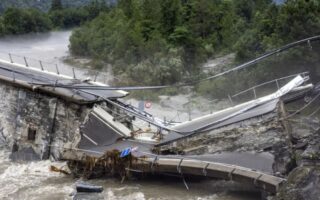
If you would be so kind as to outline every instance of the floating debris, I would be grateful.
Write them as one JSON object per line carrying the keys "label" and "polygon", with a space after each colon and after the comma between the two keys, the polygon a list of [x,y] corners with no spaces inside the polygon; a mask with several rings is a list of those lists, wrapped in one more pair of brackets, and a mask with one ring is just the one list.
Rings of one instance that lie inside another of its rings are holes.
{"label": "floating debris", "polygon": [[103,191],[103,187],[102,186],[98,186],[87,183],[83,183],[83,182],[81,183],[77,183],[76,186],[76,190],[77,192],[92,193],[101,193]]}
{"label": "floating debris", "polygon": [[61,168],[56,167],[52,165],[50,167],[50,171],[54,172],[58,172],[66,175],[70,175],[70,173],[65,170],[64,170]]}

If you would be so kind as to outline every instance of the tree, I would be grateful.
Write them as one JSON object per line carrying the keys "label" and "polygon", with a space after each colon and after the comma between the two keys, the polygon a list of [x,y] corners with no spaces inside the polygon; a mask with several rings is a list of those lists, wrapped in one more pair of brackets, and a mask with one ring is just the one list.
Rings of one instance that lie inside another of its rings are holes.
{"label": "tree", "polygon": [[180,25],[182,17],[182,8],[181,1],[179,0],[161,0],[161,28],[164,35],[164,36],[168,36],[173,33],[176,27],[176,26]]}
{"label": "tree", "polygon": [[143,36],[145,40],[146,41],[147,41],[151,38],[154,33],[159,31],[160,21],[161,16],[160,13],[160,1],[148,0],[144,0],[140,10],[141,10],[141,23],[140,21],[141,31]]}
{"label": "tree", "polygon": [[3,17],[0,17],[0,36],[3,36],[5,34],[5,30],[3,22]]}
{"label": "tree", "polygon": [[91,3],[87,5],[83,8],[86,10],[87,10],[88,14],[88,20],[92,20],[98,16],[101,12],[108,11],[109,8],[108,7],[106,3],[104,2],[106,1],[100,1],[94,0],[96,1],[89,2]]}
{"label": "tree", "polygon": [[41,32],[45,31],[50,30],[51,26],[50,20],[49,19],[47,15],[35,9],[25,9],[25,10],[14,8],[10,8],[5,11],[5,12],[3,16],[3,21],[4,31],[8,34],[20,34],[34,32]]}
{"label": "tree", "polygon": [[51,8],[50,11],[62,10],[61,9],[63,8],[61,0],[52,0],[51,4]]}
{"label": "tree", "polygon": [[315,35],[320,34],[320,2],[317,0],[287,0],[285,4],[281,7],[280,12],[278,18],[277,31],[280,37],[286,39],[286,41],[291,41],[295,39],[299,39]]}
{"label": "tree", "polygon": [[121,8],[122,9],[124,13],[128,18],[129,20],[133,15],[133,1],[135,0],[120,0],[118,3],[119,8]]}

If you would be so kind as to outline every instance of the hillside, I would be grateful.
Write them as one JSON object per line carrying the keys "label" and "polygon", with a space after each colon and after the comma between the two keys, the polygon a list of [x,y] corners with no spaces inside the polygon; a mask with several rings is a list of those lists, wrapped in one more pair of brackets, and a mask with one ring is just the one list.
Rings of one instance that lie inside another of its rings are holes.
{"label": "hillside", "polygon": [[[192,79],[196,80],[200,76],[207,76],[201,72],[203,64],[209,59],[215,58],[224,54],[235,53],[237,63],[245,62],[278,47],[297,40],[320,34],[320,6],[317,0],[308,1],[302,0],[287,0],[283,4],[278,0],[276,5],[272,0],[243,0],[221,1],[195,0],[164,0],[160,1],[148,0],[120,0],[117,7],[106,13],[102,14],[74,31],[70,39],[70,50],[73,55],[78,56],[90,57],[113,65],[113,72],[122,80],[126,80],[120,84],[133,85],[161,85],[174,84],[181,81]],[[226,77],[201,84],[197,88],[199,93],[214,98],[224,97],[229,94],[255,84],[290,74],[306,71],[310,71],[313,76],[320,77],[318,71],[319,45],[312,45],[312,51],[307,47],[285,54],[280,55],[256,66],[250,72],[242,71],[232,77]]]}
{"label": "hillside", "polygon": [[[24,8],[28,8],[33,7],[31,8],[36,8],[43,11],[48,11],[50,8],[51,4],[51,0],[1,0],[0,3],[0,13],[1,13],[7,8],[11,7]],[[63,5],[66,7],[77,7],[88,4],[95,0],[62,0]],[[112,4],[116,2],[116,0],[103,0],[107,3],[108,3]]]}

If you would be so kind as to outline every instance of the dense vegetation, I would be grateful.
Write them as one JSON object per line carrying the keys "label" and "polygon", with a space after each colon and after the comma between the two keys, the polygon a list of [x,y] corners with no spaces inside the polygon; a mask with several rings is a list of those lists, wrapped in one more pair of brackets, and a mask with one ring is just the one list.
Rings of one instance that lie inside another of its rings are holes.
{"label": "dense vegetation", "polygon": [[[114,72],[129,84],[171,84],[180,81],[185,77],[196,79],[201,75],[201,64],[209,58],[231,52],[236,52],[238,62],[242,62],[288,42],[315,35],[320,33],[320,2],[316,0],[288,0],[283,4],[276,4],[269,0],[163,0],[159,1],[147,0],[120,0],[117,7],[108,12],[104,13],[75,31],[70,39],[71,43],[70,49],[74,55],[86,56],[112,63]],[[293,58],[302,57],[308,52],[308,59],[315,62],[313,52],[305,49],[301,51],[296,51],[280,56],[276,60],[270,60],[257,66],[252,70],[243,72],[239,75],[234,75],[230,77],[203,84],[198,87],[198,91],[205,94],[212,94],[218,96],[224,95],[226,91],[220,91],[223,85],[227,84],[231,93],[239,87],[254,82],[261,81],[290,72],[301,71],[301,62],[306,63],[306,58],[299,62],[295,59],[290,63],[284,63]],[[314,62],[308,62],[309,70],[315,71]],[[234,84],[236,80],[240,84]]]}
{"label": "dense vegetation", "polygon": [[0,17],[0,36],[5,35],[16,34],[20,34],[34,32],[44,32],[53,29],[57,29],[74,27],[91,20],[98,16],[100,12],[105,12],[109,9],[109,5],[103,1],[93,1],[89,4],[79,7],[64,7],[60,0],[50,0],[51,4],[49,12],[44,12],[38,9],[32,8],[21,8],[13,7],[7,8],[4,12]]}
{"label": "dense vegetation", "polygon": [[[241,13],[249,8],[250,12],[244,15],[247,22],[242,34],[239,34],[233,49],[237,54],[238,61],[241,62],[254,58],[259,55],[270,50],[281,46],[290,42],[320,34],[320,1],[316,0],[286,0],[284,5],[278,6],[271,4],[266,4],[262,11],[255,10],[253,3],[245,6]],[[204,94],[213,90],[208,86],[213,85],[217,88],[226,88],[227,84],[230,94],[241,88],[251,86],[256,83],[267,81],[273,78],[305,71],[309,71],[314,81],[319,81],[320,77],[319,64],[320,66],[320,48],[319,41],[315,43],[291,50],[286,53],[278,55],[254,67],[226,77],[228,79],[220,79],[215,82],[209,82],[198,87]],[[225,95],[226,90],[221,92],[218,96]]]}
{"label": "dense vegetation", "polygon": [[[0,9],[9,2],[16,2],[15,6],[6,9],[0,18],[0,35],[48,31],[48,30],[81,26],[72,33],[70,49],[74,55],[92,57],[99,67],[100,61],[113,63],[113,72],[123,80],[120,84],[163,85],[184,81],[195,80],[208,75],[203,73],[201,65],[209,59],[236,51],[236,64],[253,58],[269,50],[295,40],[315,35],[320,33],[320,2],[316,0],[287,0],[283,3],[275,3],[271,0],[165,0],[158,1],[150,0],[121,0],[110,9],[110,3],[115,0],[87,0],[67,1],[55,0],[29,1],[16,0],[0,2]],[[217,80],[206,82],[197,86],[197,91],[204,94],[219,97],[255,83],[267,80],[276,76],[308,70],[315,76],[320,76],[316,66],[319,60],[317,52],[319,45],[315,45],[312,50],[307,46],[276,57],[247,70],[242,71]],[[33,3],[37,8],[41,5],[44,12],[34,8],[27,8]],[[85,5],[80,7],[73,7],[72,4]],[[16,8],[17,7],[26,7],[26,9]]]}
{"label": "dense vegetation", "polygon": [[[34,8],[41,11],[46,12],[48,12],[51,8],[51,6],[52,0],[1,0],[0,3],[0,13],[2,13],[7,9],[12,7],[17,8],[23,9]],[[97,0],[62,0],[62,6],[65,8],[71,8],[80,7],[91,4],[93,2]],[[117,0],[99,0],[100,2],[102,1],[109,5],[115,4]]]}
{"label": "dense vegetation", "polygon": [[233,7],[229,1],[209,1],[205,0],[193,1],[167,0],[160,1],[144,0],[123,0],[119,2],[118,6],[107,13],[101,15],[90,23],[75,31],[70,40],[71,44],[70,49],[75,55],[88,56],[114,63],[114,72],[123,76],[123,80],[127,80],[130,83],[137,79],[142,84],[165,84],[177,82],[183,77],[199,73],[198,64],[204,61],[215,52],[219,51],[225,47],[231,45],[232,38],[236,34],[228,34],[233,32],[229,24],[232,24],[234,19],[233,12],[226,12]]}

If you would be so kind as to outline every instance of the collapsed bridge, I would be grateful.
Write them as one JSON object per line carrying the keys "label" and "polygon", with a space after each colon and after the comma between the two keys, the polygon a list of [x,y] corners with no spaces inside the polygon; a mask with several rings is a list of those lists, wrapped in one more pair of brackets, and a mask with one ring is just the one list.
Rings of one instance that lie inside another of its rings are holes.
{"label": "collapsed bridge", "polygon": [[[292,100],[299,98],[312,88],[312,85],[303,85],[310,79],[306,73],[299,74],[287,84],[274,93],[245,103],[233,106],[227,109],[176,125],[167,124],[146,112],[140,111],[136,108],[122,102],[118,99],[124,97],[129,94],[119,88],[111,88],[106,85],[86,79],[82,80],[57,73],[49,72],[42,68],[38,69],[28,65],[18,64],[11,61],[0,60],[0,90],[1,94],[0,133],[12,149],[13,157],[18,157],[21,152],[33,152],[36,159],[51,159],[68,160],[72,163],[80,163],[84,171],[90,169],[105,167],[104,170],[114,170],[119,163],[119,153],[128,148],[134,148],[139,150],[132,151],[130,159],[125,158],[120,168],[124,170],[145,173],[172,173],[180,175],[196,175],[242,182],[272,193],[276,192],[285,179],[273,176],[273,172],[248,166],[241,166],[231,162],[227,163],[219,162],[212,156],[191,156],[187,154],[193,151],[207,147],[205,137],[217,136],[222,133],[229,132],[240,127],[249,127],[258,124],[281,127],[285,132],[288,127],[286,120],[286,114],[283,104],[286,98]],[[153,128],[143,130],[135,130],[133,125],[137,119],[144,121]],[[176,155],[176,153],[182,153],[188,155]],[[282,135],[283,140],[288,136]],[[171,154],[166,157],[162,154]]]}

